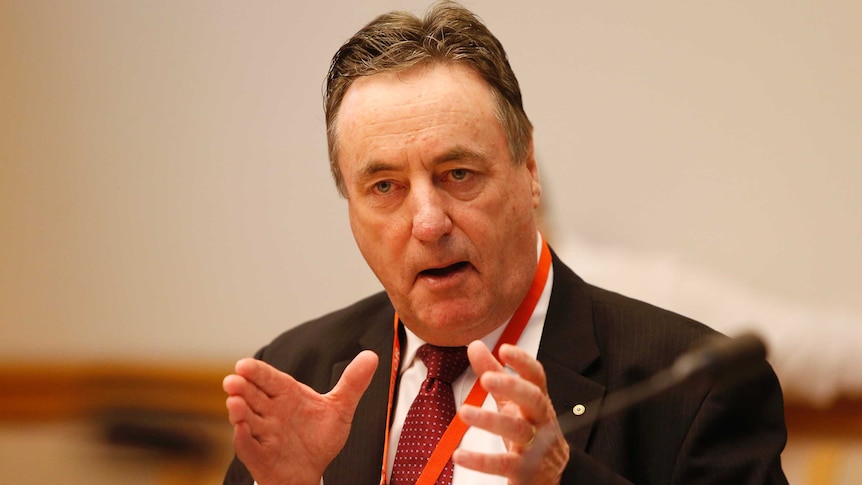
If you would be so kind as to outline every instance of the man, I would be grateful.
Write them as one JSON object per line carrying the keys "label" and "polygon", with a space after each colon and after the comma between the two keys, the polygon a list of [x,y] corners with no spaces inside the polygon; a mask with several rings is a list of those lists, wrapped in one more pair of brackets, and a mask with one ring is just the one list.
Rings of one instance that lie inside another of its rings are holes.
{"label": "man", "polygon": [[[401,12],[383,15],[361,30],[334,55],[327,80],[325,105],[331,167],[339,191],[347,200],[352,231],[361,253],[384,287],[384,292],[284,333],[251,359],[242,359],[224,383],[237,456],[224,483],[333,484],[413,483],[421,472],[423,483],[786,483],[779,461],[785,438],[780,387],[765,361],[757,378],[735,388],[698,383],[660,397],[618,415],[563,433],[556,416],[566,412],[587,420],[598,413],[600,398],[665,368],[694,341],[715,333],[696,322],[585,284],[549,251],[538,233],[534,213],[540,202],[541,188],[532,143],[532,127],[523,110],[519,86],[500,43],[474,15],[454,3],[435,3],[423,20]],[[459,409],[450,429],[416,419],[435,362],[425,358],[432,351],[452,356],[468,345],[469,368],[433,385]]]}

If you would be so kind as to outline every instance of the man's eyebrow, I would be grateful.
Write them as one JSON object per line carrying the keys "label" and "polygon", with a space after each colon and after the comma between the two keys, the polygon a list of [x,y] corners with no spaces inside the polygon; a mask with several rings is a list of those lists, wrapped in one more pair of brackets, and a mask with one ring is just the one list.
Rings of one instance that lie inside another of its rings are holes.
{"label": "man's eyebrow", "polygon": [[372,161],[356,170],[357,179],[364,179],[373,177],[376,174],[380,172],[391,171],[396,169],[395,165],[388,163],[377,161]]}
{"label": "man's eyebrow", "polygon": [[435,165],[452,161],[467,161],[484,159],[483,154],[461,147],[456,147],[434,158],[432,162]]}

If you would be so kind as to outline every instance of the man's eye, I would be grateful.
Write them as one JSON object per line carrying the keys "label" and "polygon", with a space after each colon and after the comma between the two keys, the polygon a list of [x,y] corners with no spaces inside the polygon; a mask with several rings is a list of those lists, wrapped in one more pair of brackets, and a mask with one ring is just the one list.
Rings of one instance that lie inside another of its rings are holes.
{"label": "man's eye", "polygon": [[392,183],[388,181],[381,181],[376,183],[374,187],[377,192],[380,193],[384,194],[389,192],[392,188]]}
{"label": "man's eye", "polygon": [[450,172],[450,173],[453,179],[458,180],[463,180],[469,175],[469,171],[465,169],[455,169]]}

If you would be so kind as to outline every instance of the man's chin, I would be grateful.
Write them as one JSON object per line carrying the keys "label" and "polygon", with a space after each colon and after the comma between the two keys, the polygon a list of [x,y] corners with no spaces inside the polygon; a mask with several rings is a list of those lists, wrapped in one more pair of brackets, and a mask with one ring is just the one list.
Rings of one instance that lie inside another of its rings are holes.
{"label": "man's chin", "polygon": [[418,314],[411,319],[401,315],[403,321],[411,331],[428,343],[441,346],[456,346],[467,345],[472,341],[482,337],[494,330],[491,323],[487,322],[488,312],[478,311],[475,302],[466,301],[457,303],[437,304],[432,308]]}

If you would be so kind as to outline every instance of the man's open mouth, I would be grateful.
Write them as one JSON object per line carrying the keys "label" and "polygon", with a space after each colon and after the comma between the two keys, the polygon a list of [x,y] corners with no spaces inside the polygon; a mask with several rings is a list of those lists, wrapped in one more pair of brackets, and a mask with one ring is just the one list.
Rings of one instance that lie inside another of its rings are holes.
{"label": "man's open mouth", "polygon": [[420,276],[444,277],[457,272],[465,269],[468,267],[469,263],[465,261],[462,261],[445,267],[439,268],[428,269],[420,272]]}

